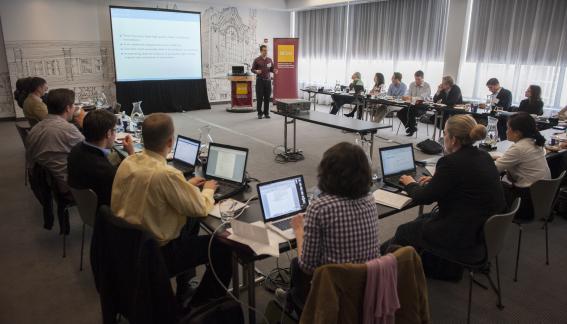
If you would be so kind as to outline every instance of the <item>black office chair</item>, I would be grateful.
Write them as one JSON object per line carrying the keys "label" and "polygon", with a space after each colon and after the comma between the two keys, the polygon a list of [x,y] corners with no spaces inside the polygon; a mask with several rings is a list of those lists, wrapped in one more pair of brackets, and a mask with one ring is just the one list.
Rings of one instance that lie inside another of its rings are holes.
{"label": "black office chair", "polygon": [[[554,203],[560,188],[561,183],[567,172],[567,171],[563,171],[557,178],[549,180],[540,180],[534,183],[530,188],[530,194],[533,206],[534,220],[544,219],[545,241],[546,265],[549,265],[548,223],[552,214]],[[513,221],[519,227],[518,243],[515,270],[514,281],[517,282],[518,278],[519,259],[523,229],[523,225],[532,221],[518,220]]]}
{"label": "black office chair", "polygon": [[[490,285],[498,297],[498,302],[497,306],[500,310],[504,308],[502,301],[502,292],[500,280],[500,273],[499,269],[498,256],[504,245],[506,234],[520,205],[521,199],[517,198],[513,203],[507,213],[495,215],[486,220],[483,229],[486,253],[486,257],[482,260],[474,262],[458,260],[446,256],[443,252],[428,250],[427,251],[441,258],[453,263],[460,265],[469,271],[469,293],[467,313],[467,323],[470,323],[471,308],[472,300],[472,292],[473,282],[485,289],[489,288],[474,279],[474,273],[481,273],[487,277]],[[490,277],[491,263],[493,260],[496,267],[497,284],[495,285],[491,276]]]}
{"label": "black office chair", "polygon": [[[25,149],[27,150],[27,135],[28,135],[31,128],[28,122],[24,122],[19,122],[15,123],[16,128],[20,136],[23,143]],[[25,177],[24,183],[26,187],[28,183],[28,168],[27,153],[26,156],[24,168],[24,179]]]}
{"label": "black office chair", "polygon": [[59,225],[59,234],[62,235],[63,247],[62,257],[66,258],[66,238],[70,231],[69,214],[69,210],[74,204],[73,199],[61,191],[55,179],[49,170],[36,162],[29,171],[29,178],[30,186],[34,194],[43,208],[44,228],[50,230],[52,229],[54,221],[53,208],[53,201],[57,206],[57,217]]}
{"label": "black office chair", "polygon": [[86,225],[94,228],[95,219],[97,211],[98,198],[95,192],[90,189],[80,189],[70,188],[71,192],[76,203],[79,211],[80,216],[83,222],[82,229],[81,255],[80,258],[80,271],[84,270],[83,269],[83,261],[84,249],[85,235]]}

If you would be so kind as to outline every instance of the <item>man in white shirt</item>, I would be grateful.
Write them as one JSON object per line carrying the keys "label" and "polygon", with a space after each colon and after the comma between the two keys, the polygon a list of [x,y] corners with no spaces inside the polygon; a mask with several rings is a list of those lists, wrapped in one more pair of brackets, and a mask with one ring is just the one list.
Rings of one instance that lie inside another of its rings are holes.
{"label": "man in white shirt", "polygon": [[[405,107],[398,112],[397,116],[405,127],[407,136],[413,136],[417,129],[416,117],[423,114],[427,107],[421,104],[416,104],[409,107]],[[419,100],[423,100],[431,96],[431,89],[429,84],[424,81],[424,75],[423,71],[419,70],[414,73],[414,79],[415,81],[410,84],[407,95],[411,97],[413,103]]]}

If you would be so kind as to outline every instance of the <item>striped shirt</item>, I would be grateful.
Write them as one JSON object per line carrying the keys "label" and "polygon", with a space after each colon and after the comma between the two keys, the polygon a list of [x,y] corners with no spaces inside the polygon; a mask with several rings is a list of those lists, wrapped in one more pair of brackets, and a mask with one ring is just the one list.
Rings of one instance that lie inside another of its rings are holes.
{"label": "striped shirt", "polygon": [[323,193],[319,198],[313,201],[307,209],[305,216],[303,252],[299,260],[300,267],[307,272],[313,272],[317,267],[327,264],[358,263],[364,263],[375,258],[379,257],[378,214],[376,205],[371,195],[357,199],[351,199]]}

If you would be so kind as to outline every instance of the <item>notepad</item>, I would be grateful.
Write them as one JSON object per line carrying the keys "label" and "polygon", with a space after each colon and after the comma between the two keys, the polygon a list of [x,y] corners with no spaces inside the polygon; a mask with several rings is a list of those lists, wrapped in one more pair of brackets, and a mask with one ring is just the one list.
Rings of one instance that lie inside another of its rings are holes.
{"label": "notepad", "polygon": [[380,189],[374,191],[373,195],[376,203],[378,203],[392,208],[401,209],[409,204],[412,200],[410,197],[406,196]]}

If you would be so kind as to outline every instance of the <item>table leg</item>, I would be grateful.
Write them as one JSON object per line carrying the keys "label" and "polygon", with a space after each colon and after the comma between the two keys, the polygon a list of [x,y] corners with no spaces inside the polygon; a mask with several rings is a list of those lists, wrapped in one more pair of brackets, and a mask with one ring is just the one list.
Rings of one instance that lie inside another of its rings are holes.
{"label": "table leg", "polygon": [[436,140],[437,128],[438,110],[436,109],[435,109],[434,114],[434,129],[432,139],[433,140],[435,141]]}
{"label": "table leg", "polygon": [[234,252],[232,255],[232,268],[233,272],[232,277],[232,288],[233,286],[232,293],[235,298],[239,299],[240,295],[240,291],[239,272],[239,264],[237,255]]}
{"label": "table leg", "polygon": [[255,311],[256,304],[255,301],[255,265],[253,261],[246,265],[246,274],[248,283],[247,288],[248,300],[248,304],[251,309],[249,309],[249,324],[256,324]]}
{"label": "table leg", "polygon": [[287,120],[287,116],[284,116],[284,154],[287,154],[288,149],[287,144],[287,127],[288,123]]}
{"label": "table leg", "polygon": [[296,120],[294,117],[293,122],[293,153],[295,153],[297,152],[296,145]]}
{"label": "table leg", "polygon": [[418,217],[419,216],[420,218],[423,214],[424,209],[424,205],[419,205]]}
{"label": "table leg", "polygon": [[374,133],[370,133],[370,160],[373,161],[374,144]]}

